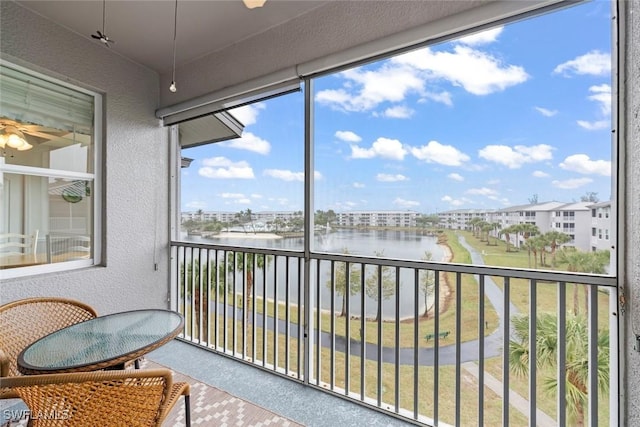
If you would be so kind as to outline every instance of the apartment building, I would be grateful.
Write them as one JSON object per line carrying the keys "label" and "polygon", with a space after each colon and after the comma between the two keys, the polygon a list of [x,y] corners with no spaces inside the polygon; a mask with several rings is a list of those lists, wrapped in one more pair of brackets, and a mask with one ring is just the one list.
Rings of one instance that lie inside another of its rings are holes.
{"label": "apartment building", "polygon": [[599,250],[608,250],[612,249],[613,241],[614,224],[612,220],[611,203],[612,202],[608,201],[590,205],[591,219],[590,247],[592,251]]}
{"label": "apartment building", "polygon": [[[454,210],[438,213],[441,227],[450,229],[465,230],[470,230],[469,221],[474,218],[479,218],[490,223],[499,224],[498,229],[504,229],[512,225],[525,224],[536,225],[542,234],[551,231],[558,231],[569,235],[571,239],[567,244],[584,251],[603,249],[609,249],[611,245],[609,241],[612,227],[610,211],[612,203],[606,202],[595,204],[588,202],[568,203],[552,201],[543,203],[514,206],[498,210]],[[518,246],[524,242],[525,237],[521,235],[509,235],[512,244]]]}

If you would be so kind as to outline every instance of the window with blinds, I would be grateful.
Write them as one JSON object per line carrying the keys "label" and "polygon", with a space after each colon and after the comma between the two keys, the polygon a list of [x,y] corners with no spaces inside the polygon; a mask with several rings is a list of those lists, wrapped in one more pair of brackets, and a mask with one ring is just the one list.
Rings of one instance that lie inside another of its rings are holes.
{"label": "window with blinds", "polygon": [[[55,264],[55,270],[93,264],[97,254],[95,240],[97,224],[95,204],[97,199],[96,149],[100,102],[100,95],[70,85],[6,62],[0,62],[0,223],[0,267],[5,275],[21,275],[42,272],[44,268]],[[21,240],[25,245],[16,248],[14,242]]]}

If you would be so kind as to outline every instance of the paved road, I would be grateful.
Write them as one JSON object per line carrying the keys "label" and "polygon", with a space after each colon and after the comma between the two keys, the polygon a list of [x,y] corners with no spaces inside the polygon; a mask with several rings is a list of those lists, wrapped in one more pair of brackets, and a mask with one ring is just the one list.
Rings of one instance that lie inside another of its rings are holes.
{"label": "paved road", "polygon": [[[484,358],[491,358],[502,354],[504,321],[503,316],[503,295],[502,291],[489,276],[485,276],[485,295],[499,316],[499,324],[493,333],[485,337],[484,344]],[[378,351],[380,351],[381,360],[386,363],[396,363],[396,349],[391,347],[383,347],[379,350],[377,345],[365,342],[364,353],[367,360],[377,361],[379,357]],[[439,339],[438,365],[454,365],[456,361],[456,346],[451,339]],[[479,360],[479,339],[460,343],[460,363],[475,361]],[[418,349],[417,364],[421,366],[433,366],[435,359],[435,351],[433,347]],[[416,361],[414,348],[401,348],[398,352],[398,360],[401,365],[413,365]],[[481,255],[467,243],[463,236],[459,236],[459,241],[471,255],[472,263],[478,265],[485,265]],[[349,345],[350,355],[361,357],[363,351],[362,342],[351,338]],[[346,353],[347,348],[347,341],[345,337],[335,336],[333,344],[335,351]],[[322,347],[328,348],[332,347],[332,335],[328,332],[321,332],[320,343]],[[297,339],[299,335],[298,324],[290,324],[290,336]],[[283,333],[286,329],[286,321],[279,319],[277,325],[278,333]],[[256,312],[256,327],[263,327],[264,318]],[[274,317],[267,316],[267,329],[274,330]],[[242,319],[243,313],[242,308],[236,308],[236,319]],[[511,316],[519,311],[510,303]],[[228,305],[227,316],[231,317],[234,309]],[[221,312],[224,304],[219,304],[218,308]],[[318,337],[313,337],[315,343]],[[478,280],[478,276],[474,277]]]}

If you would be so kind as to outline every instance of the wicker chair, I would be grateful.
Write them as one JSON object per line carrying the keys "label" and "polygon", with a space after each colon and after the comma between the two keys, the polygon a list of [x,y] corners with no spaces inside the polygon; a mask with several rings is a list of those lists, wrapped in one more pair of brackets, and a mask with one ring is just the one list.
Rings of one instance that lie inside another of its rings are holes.
{"label": "wicker chair", "polygon": [[[53,297],[37,297],[24,299],[8,303],[0,306],[0,372],[2,377],[21,375],[17,368],[17,357],[22,350],[35,341],[53,332],[68,326],[97,317],[95,310],[90,306],[81,302],[69,299]],[[6,389],[4,392],[0,390],[0,398],[11,398],[16,396]]]}
{"label": "wicker chair", "polygon": [[29,424],[34,427],[58,426],[93,427],[97,425],[148,426],[160,426],[176,403],[181,395],[185,395],[186,423],[190,426],[189,383],[173,383],[171,370],[165,369],[144,370],[105,371],[82,373],[51,374],[2,378],[0,386],[12,389],[23,399],[30,411],[31,416]]}

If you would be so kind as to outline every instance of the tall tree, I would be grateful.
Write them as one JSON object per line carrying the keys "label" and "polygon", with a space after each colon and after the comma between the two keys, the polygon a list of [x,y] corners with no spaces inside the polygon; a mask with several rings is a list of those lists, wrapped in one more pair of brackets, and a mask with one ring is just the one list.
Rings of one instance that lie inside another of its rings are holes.
{"label": "tall tree", "polygon": [[[606,272],[606,268],[610,260],[610,256],[609,251],[603,250],[592,252],[583,252],[573,248],[564,247],[559,253],[558,257],[560,262],[567,265],[566,270],[573,272],[579,272],[597,274],[602,274]],[[579,298],[578,293],[580,288],[584,288],[585,314],[588,310],[588,287],[583,285],[574,284],[573,297],[573,311],[576,316],[579,311]]]}
{"label": "tall tree", "polygon": [[580,201],[583,202],[587,202],[596,203],[600,200],[599,199],[597,195],[599,193],[595,192],[586,192],[585,194],[581,196]]}
{"label": "tall tree", "polygon": [[[543,236],[533,236],[525,241],[525,245],[529,251],[533,252],[534,268],[538,268],[538,254],[540,254],[540,266],[544,266],[544,258],[545,248],[547,243]],[[528,266],[531,267],[531,265]]]}
{"label": "tall tree", "polygon": [[556,265],[556,258],[557,248],[563,244],[571,241],[571,237],[568,234],[557,231],[549,231],[543,235],[545,239],[551,250],[552,260],[552,265],[555,269]]}
{"label": "tall tree", "polygon": [[533,205],[538,203],[538,195],[539,194],[535,193],[529,198],[528,199],[529,203]]}
{"label": "tall tree", "polygon": [[[419,271],[419,283],[420,289],[423,293],[424,297],[425,311],[424,309],[423,317],[428,317],[429,313],[429,309],[428,300],[429,296],[434,294],[435,284],[435,279],[436,271],[427,269]],[[430,251],[425,251],[423,256],[421,259],[425,261],[432,261],[433,256]],[[438,301],[435,301],[434,304],[437,308]]]}
{"label": "tall tree", "polygon": [[[565,376],[559,380],[566,382],[566,396],[567,410],[572,426],[584,426],[588,399],[589,365],[588,361],[589,347],[589,335],[586,319],[581,316],[567,316],[565,331],[558,337],[557,317],[549,313],[539,313],[536,320],[536,355],[535,353],[536,366],[541,367],[556,366],[558,357],[558,340],[563,340],[566,346],[565,358],[566,356]],[[512,317],[512,324],[514,328],[514,336],[509,345],[509,367],[517,375],[524,376],[528,375],[528,369],[530,356],[529,341],[529,318],[525,315]],[[609,332],[600,330],[597,335],[597,382],[600,392],[607,392],[609,385]],[[556,392],[558,385],[558,377],[554,376],[543,378],[542,387],[543,391],[551,393]]]}
{"label": "tall tree", "polygon": [[[218,293],[225,293],[225,279],[224,274],[215,275],[216,265],[215,260],[211,260],[207,263],[201,264],[199,259],[196,258],[186,264],[182,263],[180,267],[180,274],[179,278],[182,297],[187,300],[192,298],[192,308],[195,315],[195,324],[198,331],[191,331],[192,337],[208,342],[209,340],[208,318],[209,308],[209,301],[216,298],[216,285],[218,288]],[[204,328],[200,329],[200,319]]]}
{"label": "tall tree", "polygon": [[518,225],[511,225],[509,226],[504,228],[498,233],[501,235],[505,235],[506,247],[506,252],[510,252],[510,246],[512,245],[511,238],[512,235],[517,235],[519,231]]}
{"label": "tall tree", "polygon": [[[526,223],[522,224],[518,224],[517,229],[523,236],[526,242],[531,237],[536,235],[540,232],[538,227],[533,224]],[[529,267],[531,267],[531,246],[526,244],[528,251],[529,263]]]}
{"label": "tall tree", "polygon": [[245,280],[246,288],[243,299],[243,309],[247,320],[249,320],[250,306],[253,302],[252,293],[254,282],[255,271],[262,270],[271,262],[271,256],[266,256],[263,254],[255,254],[248,252],[227,252],[227,264],[230,272],[245,272]]}
{"label": "tall tree", "polygon": [[480,223],[479,224],[479,228],[480,226],[482,232],[484,232],[486,237],[487,245],[491,245],[490,232],[494,230],[494,225],[490,223],[484,221]]}
{"label": "tall tree", "polygon": [[467,226],[471,226],[473,235],[475,237],[479,237],[479,232],[478,234],[479,228],[479,224],[484,221],[479,217],[475,217],[468,221],[467,222]]}
{"label": "tall tree", "polygon": [[[393,267],[385,266],[370,266],[369,272],[366,277],[365,288],[366,295],[374,301],[379,302],[379,295],[381,294],[383,300],[386,300],[395,294],[396,290],[395,269]],[[381,310],[381,304],[378,304],[376,317],[376,321],[380,320]],[[384,251],[376,251],[375,256],[380,258],[384,257]]]}
{"label": "tall tree", "polygon": [[[346,298],[355,295],[360,291],[361,281],[361,264],[341,262],[334,262],[334,289],[337,294],[341,296],[342,302],[340,317],[346,316]],[[331,291],[332,287],[331,279],[330,278],[326,283],[327,288]],[[350,254],[348,248],[343,248],[342,253],[346,255]],[[347,274],[347,267],[349,271]]]}

